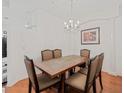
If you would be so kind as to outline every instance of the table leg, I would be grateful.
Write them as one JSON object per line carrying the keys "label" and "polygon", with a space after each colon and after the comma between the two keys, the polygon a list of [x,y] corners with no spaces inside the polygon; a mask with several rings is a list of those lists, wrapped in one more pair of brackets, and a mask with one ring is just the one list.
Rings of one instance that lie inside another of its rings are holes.
{"label": "table leg", "polygon": [[65,78],[65,74],[64,72],[61,76],[61,93],[64,93],[64,86]]}

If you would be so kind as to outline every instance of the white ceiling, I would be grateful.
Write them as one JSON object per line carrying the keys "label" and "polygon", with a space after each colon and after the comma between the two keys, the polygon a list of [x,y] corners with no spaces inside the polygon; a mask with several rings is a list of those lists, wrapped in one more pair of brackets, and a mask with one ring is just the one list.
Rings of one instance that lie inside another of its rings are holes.
{"label": "white ceiling", "polygon": [[[118,10],[118,0],[73,0],[73,17],[79,18],[80,19],[93,16],[93,17],[100,16],[115,16]],[[41,4],[40,2],[39,5],[40,3],[39,8],[51,13],[52,14],[53,14],[58,17],[66,19],[64,18],[66,18],[70,16],[70,0],[40,0]]]}
{"label": "white ceiling", "polygon": [[[73,0],[73,17],[78,18],[80,20],[86,20],[98,18],[103,17],[101,18],[106,17],[113,17],[117,15],[118,15],[118,9],[120,8],[118,8],[121,1],[122,0]],[[21,10],[26,10],[27,12],[26,8],[31,10],[36,10],[36,11],[38,10],[48,12],[48,13],[53,15],[63,20],[68,19],[69,16],[70,18],[70,0],[9,0],[16,6],[14,7],[19,7],[23,9]]]}

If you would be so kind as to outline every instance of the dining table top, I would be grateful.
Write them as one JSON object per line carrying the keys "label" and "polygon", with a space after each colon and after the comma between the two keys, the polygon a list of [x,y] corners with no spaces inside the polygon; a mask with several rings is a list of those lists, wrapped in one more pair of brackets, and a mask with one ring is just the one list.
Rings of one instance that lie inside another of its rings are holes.
{"label": "dining table top", "polygon": [[82,64],[86,62],[86,59],[85,58],[78,55],[70,55],[68,56],[63,56],[59,58],[55,58],[50,60],[44,61],[42,61],[41,57],[34,59],[34,65],[39,69],[43,71],[52,77],[54,77],[65,72],[66,71],[73,68],[74,67]]}

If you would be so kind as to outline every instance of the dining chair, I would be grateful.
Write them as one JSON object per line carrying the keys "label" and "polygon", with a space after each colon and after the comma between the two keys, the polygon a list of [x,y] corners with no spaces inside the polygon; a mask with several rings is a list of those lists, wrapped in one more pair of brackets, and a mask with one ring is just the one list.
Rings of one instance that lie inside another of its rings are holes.
{"label": "dining chair", "polygon": [[88,61],[90,58],[90,50],[86,49],[81,49],[80,52],[80,56],[86,58],[87,61],[85,61],[87,62],[78,67],[82,68],[78,71],[80,72],[83,72],[83,74],[87,74],[88,69],[87,66],[89,63],[89,61]]}
{"label": "dining chair", "polygon": [[[83,69],[84,68],[89,64],[87,62],[90,62],[88,61],[90,58],[90,50],[86,49],[81,49],[80,52],[80,56],[85,58],[87,60],[86,63],[82,65]],[[82,66],[80,66],[80,67],[81,67]]]}
{"label": "dining chair", "polygon": [[99,78],[99,80],[101,88],[103,89],[102,78],[101,70],[102,70],[103,61],[104,57],[104,53],[101,53],[99,56],[99,61],[96,74],[96,78],[100,77]]}
{"label": "dining chair", "polygon": [[86,75],[83,74],[78,72],[69,77],[65,82],[65,84],[67,87],[68,85],[70,89],[71,88],[76,89],[76,90],[84,93],[88,93],[91,87],[93,86],[93,92],[96,93],[96,85],[94,81],[97,68],[99,57],[100,56],[96,56],[93,60],[90,60],[90,64],[88,66],[88,74]]}
{"label": "dining chair", "polygon": [[[84,69],[84,71],[87,67],[90,57],[90,50],[86,49],[81,49],[80,52],[80,56],[84,58],[85,58],[86,62],[78,66],[80,69]],[[72,74],[76,72],[75,69],[77,68],[74,68],[72,72]]]}
{"label": "dining chair", "polygon": [[47,60],[53,59],[53,51],[49,49],[48,49],[41,51],[42,61],[46,61]]}
{"label": "dining chair", "polygon": [[81,49],[80,52],[80,56],[83,57],[87,58],[88,60],[90,57],[90,50],[86,49]]}
{"label": "dining chair", "polygon": [[[96,80],[99,76],[99,80],[101,88],[103,89],[102,78],[101,72],[103,63],[104,55],[104,53],[102,53],[97,56],[99,56],[99,60],[96,73]],[[88,71],[88,69],[81,69],[79,72],[86,75]]]}
{"label": "dining chair", "polygon": [[62,50],[60,49],[54,49],[53,52],[53,56],[54,58],[58,58],[62,57]]}
{"label": "dining chair", "polygon": [[52,78],[41,75],[40,76],[36,74],[34,66],[33,60],[28,58],[26,55],[24,60],[28,75],[29,82],[29,86],[28,93],[31,93],[32,86],[34,88],[35,92],[35,93],[39,93],[44,90],[56,85],[59,84],[60,80],[60,78]]}

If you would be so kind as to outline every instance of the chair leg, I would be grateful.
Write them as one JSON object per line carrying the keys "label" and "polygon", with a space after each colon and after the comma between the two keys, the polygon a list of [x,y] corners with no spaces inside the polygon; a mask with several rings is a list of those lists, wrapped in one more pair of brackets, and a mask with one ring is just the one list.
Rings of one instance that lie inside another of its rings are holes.
{"label": "chair leg", "polygon": [[32,85],[31,81],[30,80],[29,78],[29,88],[28,93],[31,93]]}
{"label": "chair leg", "polygon": [[102,90],[103,88],[102,79],[101,72],[100,70],[99,76],[99,80]]}
{"label": "chair leg", "polygon": [[66,84],[64,86],[64,93],[66,93],[67,89]]}
{"label": "chair leg", "polygon": [[96,93],[96,80],[94,80],[93,85],[93,93]]}
{"label": "chair leg", "polygon": [[39,91],[35,90],[35,93],[41,93]]}
{"label": "chair leg", "polygon": [[61,91],[61,84],[60,83],[56,85],[58,86],[57,90],[58,88],[58,92],[56,93],[60,93]]}
{"label": "chair leg", "polygon": [[74,73],[75,67],[73,70],[72,68],[69,72],[69,76],[73,75]]}
{"label": "chair leg", "polygon": [[40,93],[39,90],[38,91],[36,88],[35,93]]}

